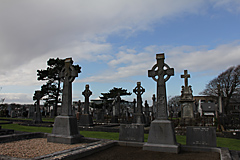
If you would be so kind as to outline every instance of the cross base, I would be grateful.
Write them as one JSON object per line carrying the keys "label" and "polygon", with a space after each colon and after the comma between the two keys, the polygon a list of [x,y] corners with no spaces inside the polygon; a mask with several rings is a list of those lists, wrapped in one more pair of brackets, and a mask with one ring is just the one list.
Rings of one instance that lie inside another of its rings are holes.
{"label": "cross base", "polygon": [[46,141],[51,142],[57,143],[72,144],[81,142],[81,138],[82,136],[80,135],[78,130],[77,121],[76,117],[72,116],[57,116],[55,119],[54,124],[53,131],[52,129],[52,134],[49,134]]}
{"label": "cross base", "polygon": [[176,141],[175,133],[174,130],[172,122],[168,120],[153,120],[151,124],[147,143],[143,145],[143,150],[157,151],[162,152],[179,153],[180,151],[180,146]]}
{"label": "cross base", "polygon": [[134,118],[134,123],[139,124],[145,124],[145,118],[143,114],[141,113],[135,113],[133,114]]}

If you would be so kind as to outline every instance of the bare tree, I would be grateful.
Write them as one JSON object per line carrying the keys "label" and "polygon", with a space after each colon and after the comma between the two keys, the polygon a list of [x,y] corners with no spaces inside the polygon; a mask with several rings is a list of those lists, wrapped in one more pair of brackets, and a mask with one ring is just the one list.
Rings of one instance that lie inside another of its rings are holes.
{"label": "bare tree", "polygon": [[223,96],[225,101],[225,104],[224,109],[227,114],[229,102],[233,94],[239,94],[240,88],[240,65],[237,66],[233,66],[229,68],[225,71],[209,82],[206,86],[206,87],[200,94],[204,95],[213,96],[219,96],[219,95]]}

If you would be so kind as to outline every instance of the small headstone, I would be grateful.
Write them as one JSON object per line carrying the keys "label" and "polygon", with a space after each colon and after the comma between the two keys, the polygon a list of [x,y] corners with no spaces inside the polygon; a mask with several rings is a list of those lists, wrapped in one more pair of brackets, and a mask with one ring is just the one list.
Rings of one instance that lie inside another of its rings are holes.
{"label": "small headstone", "polygon": [[84,107],[84,115],[83,113],[80,117],[79,124],[83,126],[89,126],[93,125],[93,121],[91,116],[89,114],[89,98],[92,94],[93,93],[89,90],[89,86],[88,83],[85,87],[85,89],[82,93],[82,96],[83,94],[85,98]]}
{"label": "small headstone", "polygon": [[214,127],[199,127],[189,126],[188,128],[187,126],[186,139],[186,145],[190,146],[194,146],[211,147],[215,147],[217,146],[216,141],[216,128]]}
{"label": "small headstone", "polygon": [[142,110],[142,96],[141,98],[142,94],[146,91],[145,90],[141,85],[141,82],[137,82],[137,86],[133,89],[133,91],[137,96],[137,110],[135,114],[134,115],[134,122],[138,124],[144,124],[145,121]]}
{"label": "small headstone", "polygon": [[34,112],[33,121],[35,123],[41,123],[42,121],[42,116],[40,110],[40,100],[43,96],[41,93],[40,89],[39,91],[35,91],[35,92],[34,96],[37,101],[36,102],[36,111]]}
{"label": "small headstone", "polygon": [[[33,119],[35,110],[35,106],[34,105],[30,105],[29,107],[28,116],[29,119]],[[23,117],[23,109],[22,111],[21,114],[22,112],[21,116]]]}
{"label": "small headstone", "polygon": [[127,141],[140,142],[144,142],[144,125],[142,124],[122,124],[120,125],[120,129],[119,140],[122,141]]}
{"label": "small headstone", "polygon": [[112,103],[113,107],[112,117],[110,122],[113,123],[118,123],[118,119],[120,115],[120,104],[121,100],[120,93],[118,93],[118,94]]}

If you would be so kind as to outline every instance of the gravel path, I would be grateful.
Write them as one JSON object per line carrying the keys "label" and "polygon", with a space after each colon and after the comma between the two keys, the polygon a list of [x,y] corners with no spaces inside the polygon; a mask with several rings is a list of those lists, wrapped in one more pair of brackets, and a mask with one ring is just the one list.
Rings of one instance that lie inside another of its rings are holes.
{"label": "gravel path", "polygon": [[46,138],[36,138],[34,139],[24,140],[5,143],[0,144],[0,155],[4,155],[19,158],[32,158],[44,155],[50,154],[55,152],[73,148],[85,145],[87,145],[87,143],[74,144],[72,145],[66,144],[62,144],[49,142],[48,143]]}

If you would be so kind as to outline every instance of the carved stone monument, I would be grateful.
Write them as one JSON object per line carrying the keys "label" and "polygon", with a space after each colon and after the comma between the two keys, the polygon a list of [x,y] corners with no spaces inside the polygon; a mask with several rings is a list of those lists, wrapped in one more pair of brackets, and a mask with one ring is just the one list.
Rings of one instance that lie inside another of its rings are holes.
{"label": "carved stone monument", "polygon": [[144,107],[145,105],[144,110],[145,108],[144,113],[145,121],[146,125],[149,125],[150,123],[150,113],[149,106],[147,100],[145,100]]}
{"label": "carved stone monument", "polygon": [[166,91],[165,82],[169,80],[170,76],[174,76],[174,69],[169,67],[168,65],[164,63],[164,58],[165,60],[164,54],[158,54],[156,55],[157,63],[152,68],[152,69],[148,71],[148,77],[150,77],[155,81],[157,82],[157,118],[153,121],[151,123],[148,139],[147,144],[146,142],[143,146],[143,150],[147,150],[154,151],[164,152],[179,153],[180,149],[180,145],[176,142],[176,138],[173,125],[171,121],[168,120],[167,112],[167,108]]}
{"label": "carved stone monument", "polygon": [[[143,142],[144,140],[144,118],[142,110],[142,100],[141,96],[145,91],[145,89],[141,86],[141,82],[137,82],[137,86],[133,89],[133,91],[137,96],[137,108],[133,114],[134,116],[134,123],[132,124],[122,124],[120,125],[119,140],[122,141],[126,141]],[[134,104],[134,108],[135,108],[136,99],[135,101],[133,102]]]}
{"label": "carved stone monument", "polygon": [[113,107],[113,112],[111,120],[111,123],[118,123],[118,119],[120,114],[120,104],[121,100],[120,93],[117,94],[119,95],[117,95],[112,103]]}
{"label": "carved stone monument", "polygon": [[61,109],[61,114],[55,118],[54,125],[52,132],[53,133],[48,135],[47,140],[48,142],[52,142],[68,144],[79,143],[81,140],[81,136],[79,133],[77,124],[77,120],[75,116],[73,116],[72,109],[72,83],[74,80],[78,75],[81,71],[79,66],[74,67],[72,64],[73,63],[72,58],[68,58],[66,59],[65,60],[65,65],[61,72],[60,72],[59,76],[63,82],[62,104]]}
{"label": "carved stone monument", "polygon": [[192,90],[190,85],[188,85],[188,78],[190,78],[190,73],[189,75],[187,70],[184,70],[184,75],[181,75],[181,78],[184,78],[185,86],[182,86],[181,97],[180,104],[181,102],[181,117],[185,119],[189,119],[194,118],[193,108],[194,104],[193,96],[192,94]]}
{"label": "carved stone monument", "polygon": [[36,90],[34,96],[36,100],[36,111],[34,113],[33,118],[33,122],[36,123],[41,123],[42,121],[42,116],[40,110],[40,100],[43,96],[42,97],[41,91],[37,90],[37,92]]}
{"label": "carved stone monument", "polygon": [[137,110],[135,114],[134,112],[134,122],[138,124],[144,124],[145,120],[144,119],[142,108],[142,96],[141,98],[142,94],[146,91],[145,90],[141,85],[141,82],[137,82],[137,86],[133,89],[133,91],[137,96]]}
{"label": "carved stone monument", "polygon": [[156,114],[157,115],[156,100],[156,97],[154,93],[152,98],[153,102],[152,109],[153,119],[156,119],[157,118]]}
{"label": "carved stone monument", "polygon": [[79,124],[83,126],[89,126],[93,125],[93,121],[91,116],[89,114],[89,98],[92,94],[93,93],[89,90],[89,86],[88,83],[85,87],[85,90],[82,92],[82,96],[83,94],[85,98],[84,109],[84,115],[83,113],[80,117]]}

